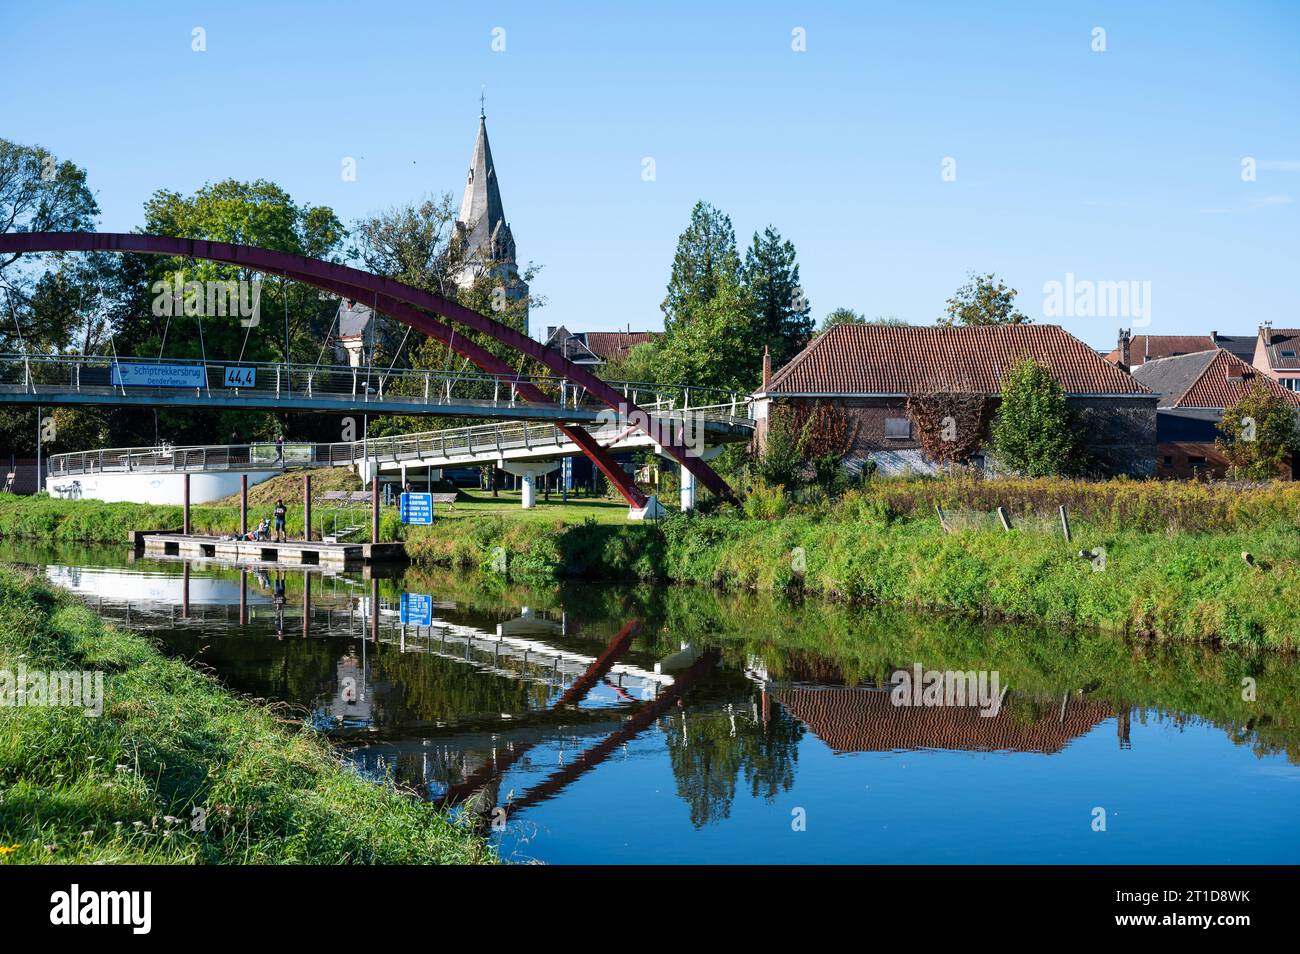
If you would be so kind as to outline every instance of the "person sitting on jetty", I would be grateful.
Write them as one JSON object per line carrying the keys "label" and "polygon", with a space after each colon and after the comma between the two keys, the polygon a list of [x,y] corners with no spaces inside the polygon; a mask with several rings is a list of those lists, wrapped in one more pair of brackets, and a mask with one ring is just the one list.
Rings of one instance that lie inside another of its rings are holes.
{"label": "person sitting on jetty", "polygon": [[278,499],[274,510],[275,528],[277,538],[277,542],[287,542],[286,523],[287,509],[282,499]]}
{"label": "person sitting on jetty", "polygon": [[264,517],[259,523],[256,529],[253,533],[253,539],[256,541],[269,541],[270,537],[270,523],[269,519]]}

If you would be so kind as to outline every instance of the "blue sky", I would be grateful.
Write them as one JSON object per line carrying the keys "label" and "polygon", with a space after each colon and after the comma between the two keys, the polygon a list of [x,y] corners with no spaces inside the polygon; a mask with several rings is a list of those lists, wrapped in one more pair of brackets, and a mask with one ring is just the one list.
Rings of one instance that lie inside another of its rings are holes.
{"label": "blue sky", "polygon": [[[769,222],[796,243],[807,297],[818,319],[837,305],[929,324],[969,270],[993,271],[1019,290],[1021,309],[1042,321],[1045,283],[1066,280],[1150,282],[1150,333],[1252,332],[1262,319],[1295,327],[1300,239],[1300,2],[1006,3],[621,3],[617,4],[311,3],[5,3],[0,6],[0,52],[7,78],[0,100],[0,137],[43,146],[87,168],[109,231],[139,226],[143,201],[158,187],[187,192],[227,176],[276,180],[299,201],[330,205],[345,221],[432,193],[452,191],[459,202],[483,88],[503,200],[522,258],[543,266],[533,290],[549,302],[533,316],[533,327],[563,323],[572,329],[657,328],[676,238],[698,198],[730,213],[742,243]],[[1111,346],[1123,316],[1054,318],[1095,347]],[[357,182],[342,181],[341,162],[356,157]],[[195,26],[206,30],[206,53],[190,49]],[[1241,178],[1246,156],[1258,161],[1255,182]],[[806,51],[792,50],[794,28],[805,30]],[[1105,29],[1105,52],[1092,50],[1095,27]],[[956,180],[941,177],[945,156],[955,160]],[[655,181],[642,180],[645,157],[655,159]],[[497,27],[504,28],[505,51],[491,49]]]}

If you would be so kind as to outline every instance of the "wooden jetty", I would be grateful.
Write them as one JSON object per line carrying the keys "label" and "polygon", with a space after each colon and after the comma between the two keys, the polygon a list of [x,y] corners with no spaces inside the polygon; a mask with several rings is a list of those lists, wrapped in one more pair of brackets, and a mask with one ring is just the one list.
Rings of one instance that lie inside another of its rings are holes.
{"label": "wooden jetty", "polygon": [[357,567],[376,563],[406,560],[405,549],[403,543],[329,543],[318,541],[292,540],[283,542],[228,539],[216,536],[166,532],[135,532],[133,542],[147,556],[175,556],[199,559],[215,559],[239,563],[276,563],[297,566],[325,566],[337,568]]}

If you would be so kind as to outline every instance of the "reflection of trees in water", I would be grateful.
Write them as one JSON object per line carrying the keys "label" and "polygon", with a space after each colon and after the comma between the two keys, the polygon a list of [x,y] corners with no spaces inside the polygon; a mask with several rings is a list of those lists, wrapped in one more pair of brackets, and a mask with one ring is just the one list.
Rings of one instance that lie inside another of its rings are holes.
{"label": "reflection of trees in water", "polygon": [[779,707],[772,707],[766,723],[756,717],[755,706],[748,701],[721,707],[679,709],[659,721],[659,729],[664,733],[679,796],[690,805],[691,821],[697,828],[728,818],[741,777],[753,795],[770,801],[793,786],[799,743],[806,729]]}
{"label": "reflection of trees in water", "polygon": [[466,663],[425,652],[401,653],[385,647],[371,659],[371,681],[389,683],[390,689],[375,701],[379,715],[376,721],[382,724],[400,724],[412,722],[456,721],[481,715],[519,712],[546,705],[551,689],[544,683],[487,672]]}

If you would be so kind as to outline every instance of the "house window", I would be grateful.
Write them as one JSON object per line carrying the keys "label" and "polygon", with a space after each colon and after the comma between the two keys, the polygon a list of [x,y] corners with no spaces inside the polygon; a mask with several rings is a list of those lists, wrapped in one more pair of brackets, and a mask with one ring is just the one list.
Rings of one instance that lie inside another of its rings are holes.
{"label": "house window", "polygon": [[1169,467],[1173,465],[1173,459],[1172,455],[1165,455],[1163,459],[1164,463],[1164,466]]}
{"label": "house window", "polygon": [[885,437],[888,439],[910,439],[912,435],[910,418],[904,417],[887,417],[885,420]]}
{"label": "house window", "polygon": [[1300,391],[1300,378],[1283,378],[1281,380],[1285,387],[1292,391]]}
{"label": "house window", "polygon": [[1285,358],[1296,358],[1296,350],[1280,350],[1280,355]]}
{"label": "house window", "polygon": [[1194,466],[1202,466],[1206,464],[1206,457],[1197,455],[1189,455],[1188,460],[1189,465]]}

